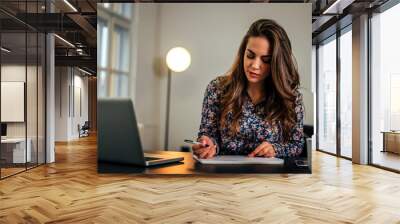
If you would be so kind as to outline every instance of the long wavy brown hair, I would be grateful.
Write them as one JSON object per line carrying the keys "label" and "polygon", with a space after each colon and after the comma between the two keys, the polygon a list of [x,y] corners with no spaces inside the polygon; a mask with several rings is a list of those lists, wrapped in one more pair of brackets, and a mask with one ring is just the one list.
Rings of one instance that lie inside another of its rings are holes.
{"label": "long wavy brown hair", "polygon": [[225,127],[228,114],[231,113],[233,124],[229,129],[231,134],[239,132],[239,120],[242,114],[242,108],[245,99],[247,88],[247,80],[244,68],[244,57],[248,41],[250,37],[264,37],[269,41],[272,48],[272,59],[270,63],[271,73],[267,75],[266,79],[264,80],[266,101],[264,109],[266,115],[265,120],[272,123],[279,122],[281,125],[284,143],[289,140],[292,128],[296,125],[295,101],[300,83],[298,71],[296,62],[292,52],[291,44],[286,32],[281,26],[274,21],[269,19],[261,19],[254,22],[250,27],[243,39],[241,43],[234,63],[221,83],[223,87],[224,91],[221,101],[222,108],[221,117],[221,127]]}

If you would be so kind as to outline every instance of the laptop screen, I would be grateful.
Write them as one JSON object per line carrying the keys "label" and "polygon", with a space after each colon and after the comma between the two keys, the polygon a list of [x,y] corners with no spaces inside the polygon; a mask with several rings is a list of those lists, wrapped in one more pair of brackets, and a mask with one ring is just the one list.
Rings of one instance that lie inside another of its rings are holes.
{"label": "laptop screen", "polygon": [[98,132],[98,160],[104,162],[109,162],[130,164],[143,165],[145,164],[143,151],[141,143],[135,114],[132,101],[130,99],[116,98],[115,99],[109,98],[98,99],[98,114],[97,118]]}

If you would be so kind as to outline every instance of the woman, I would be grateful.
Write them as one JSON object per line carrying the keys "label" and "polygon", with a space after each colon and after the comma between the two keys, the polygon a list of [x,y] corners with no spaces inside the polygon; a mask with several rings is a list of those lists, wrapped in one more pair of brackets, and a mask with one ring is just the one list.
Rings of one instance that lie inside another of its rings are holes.
{"label": "woman", "polygon": [[193,145],[193,152],[201,158],[211,158],[216,155],[242,155],[266,157],[290,157],[297,156],[303,151],[303,115],[304,111],[302,97],[299,91],[299,76],[292,52],[290,41],[284,29],[273,20],[261,19],[252,24],[242,41],[235,61],[232,67],[225,76],[218,77],[209,83],[204,98],[201,123],[198,135],[200,144]]}

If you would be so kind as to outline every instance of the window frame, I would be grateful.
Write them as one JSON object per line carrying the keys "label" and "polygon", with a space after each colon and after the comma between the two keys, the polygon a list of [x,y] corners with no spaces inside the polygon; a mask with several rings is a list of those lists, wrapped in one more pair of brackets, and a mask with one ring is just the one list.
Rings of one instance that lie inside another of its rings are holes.
{"label": "window frame", "polygon": [[320,84],[319,65],[319,49],[320,45],[329,43],[331,41],[336,41],[336,102],[336,152],[334,153],[328,151],[320,148],[319,136],[320,134],[319,126],[320,122],[319,119],[316,119],[316,150],[327,154],[346,159],[351,161],[352,158],[342,155],[341,150],[341,123],[340,114],[341,110],[340,106],[341,102],[340,91],[340,81],[341,71],[340,62],[341,58],[340,51],[340,37],[348,32],[352,32],[352,22],[343,27],[339,29],[331,35],[319,41],[316,45],[316,78],[315,76],[316,84],[316,115],[318,116],[321,108],[319,106],[320,93],[319,90]]}
{"label": "window frame", "polygon": [[395,6],[397,6],[400,2],[397,0],[388,0],[388,1],[376,8],[367,12],[368,14],[368,30],[367,34],[368,44],[368,55],[367,53],[368,61],[368,67],[367,71],[368,81],[368,121],[368,131],[367,129],[368,135],[368,165],[375,167],[393,172],[400,173],[400,170],[381,165],[373,162],[373,137],[372,122],[373,122],[372,115],[373,117],[372,110],[372,96],[373,92],[372,83],[372,76],[373,76],[372,72],[373,70],[372,65],[373,51],[372,47],[373,43],[372,44],[373,39],[372,30],[373,30],[372,25],[372,20],[377,14],[381,14]]}
{"label": "window frame", "polygon": [[[115,51],[116,41],[114,37],[115,31],[115,27],[120,27],[126,30],[128,34],[128,41],[130,48],[132,45],[132,36],[130,35],[132,30],[131,26],[133,15],[132,17],[133,10],[133,4],[128,4],[131,8],[131,17],[128,18],[120,14],[115,11],[115,4],[124,4],[122,3],[116,3],[110,4],[110,8],[106,8],[102,4],[98,3],[98,18],[105,22],[108,29],[107,39],[108,53],[109,57],[106,59],[107,63],[106,67],[99,66],[98,62],[97,67],[98,73],[105,72],[106,76],[107,89],[105,95],[106,96],[112,96],[121,97],[121,92],[118,91],[117,95],[114,95],[114,90],[111,81],[113,78],[118,77],[122,75],[128,78],[127,84],[131,83],[130,76],[132,69],[129,62],[127,71],[116,69],[115,68],[116,63],[115,58],[117,52]],[[132,59],[132,54],[130,50],[128,53],[128,62]],[[127,88],[127,96],[131,95],[130,88]]]}

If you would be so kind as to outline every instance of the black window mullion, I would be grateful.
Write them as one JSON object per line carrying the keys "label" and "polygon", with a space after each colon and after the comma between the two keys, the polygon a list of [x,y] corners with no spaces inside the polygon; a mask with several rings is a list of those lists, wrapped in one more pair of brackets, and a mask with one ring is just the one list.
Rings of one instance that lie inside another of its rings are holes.
{"label": "black window mullion", "polygon": [[316,78],[315,76],[316,84],[316,149],[319,149],[319,119],[317,119],[319,115],[319,61],[319,44],[317,44],[316,47]]}
{"label": "black window mullion", "polygon": [[[25,90],[24,97],[25,95],[24,104],[24,111],[25,131],[25,170],[27,170],[27,151],[28,147],[27,134],[28,129],[27,128],[28,121],[27,116],[27,87],[28,75],[27,77],[28,69],[28,27],[26,22],[25,24],[25,83],[24,92]],[[27,21],[27,0],[25,2],[25,21]]]}
{"label": "black window mullion", "polygon": [[72,107],[72,114],[74,119],[75,117],[75,71],[74,67],[71,67],[72,72],[71,76],[72,78],[71,82],[72,81],[71,95]]}
{"label": "black window mullion", "polygon": [[[36,166],[40,165],[39,164],[39,68],[39,32],[36,32],[36,76]],[[36,12],[39,13],[39,7],[38,9],[39,1],[36,1]]]}
{"label": "black window mullion", "polygon": [[[43,70],[44,72],[44,116],[44,137],[43,135],[44,141],[44,159],[43,164],[47,163],[47,123],[47,80],[48,76],[47,78],[47,46],[48,40],[47,42],[48,34],[46,31],[44,34],[44,57],[43,55],[44,61],[44,69],[42,69],[42,78],[43,76]],[[47,1],[46,3],[46,7],[45,10],[47,14]]]}
{"label": "black window mullion", "polygon": [[368,146],[368,154],[367,156],[368,164],[373,164],[373,155],[372,134],[372,82],[371,84],[372,76],[372,66],[371,62],[372,50],[372,32],[371,27],[372,27],[371,23],[372,17],[372,11],[368,11],[367,30],[367,44],[368,48],[367,59],[367,86],[368,84],[367,91],[367,105],[368,109],[367,114],[368,123],[367,126],[367,132],[368,138],[367,136],[368,143],[367,148]]}
{"label": "black window mullion", "polygon": [[[47,41],[48,36],[48,32],[44,32],[44,56],[43,54],[44,62],[44,69],[42,69],[42,82],[43,80],[44,79],[44,137],[43,135],[44,141],[44,159],[43,164],[47,163],[47,123],[47,77],[48,73],[47,72],[47,47],[48,39]],[[49,0],[45,0],[44,5],[45,3],[45,13],[48,13],[48,9],[50,5],[51,4],[47,1]],[[44,74],[44,78],[43,77]]]}
{"label": "black window mullion", "polygon": [[336,33],[336,152],[337,156],[341,157],[341,109],[340,105],[341,101],[341,91],[340,87],[341,81],[341,74],[340,53],[340,39],[341,33],[339,29],[338,29]]}

